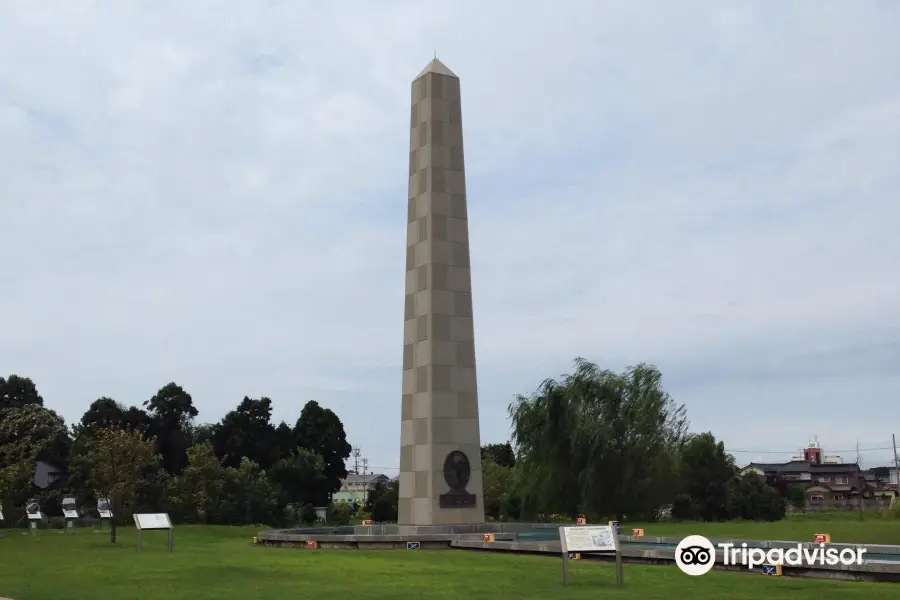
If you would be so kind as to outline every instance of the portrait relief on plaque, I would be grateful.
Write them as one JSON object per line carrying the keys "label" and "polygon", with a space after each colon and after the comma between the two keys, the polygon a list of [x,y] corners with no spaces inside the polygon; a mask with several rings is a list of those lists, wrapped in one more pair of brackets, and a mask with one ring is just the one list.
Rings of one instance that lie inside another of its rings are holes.
{"label": "portrait relief on plaque", "polygon": [[465,490],[471,477],[471,465],[469,459],[462,451],[454,450],[448,454],[444,461],[443,470],[445,481],[450,489],[449,493],[439,496],[439,504],[441,508],[470,508],[476,506],[476,496]]}

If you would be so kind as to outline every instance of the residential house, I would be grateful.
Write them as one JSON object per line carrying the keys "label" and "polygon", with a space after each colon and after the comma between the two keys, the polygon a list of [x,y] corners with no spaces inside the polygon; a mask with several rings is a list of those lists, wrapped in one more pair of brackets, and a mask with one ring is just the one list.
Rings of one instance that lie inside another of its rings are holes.
{"label": "residential house", "polygon": [[36,487],[42,490],[46,489],[52,485],[62,481],[66,475],[63,469],[46,461],[38,460],[36,464],[33,478],[33,482]]}
{"label": "residential house", "polygon": [[341,489],[333,494],[333,502],[364,505],[368,494],[378,483],[385,484],[391,481],[389,477],[383,474],[358,474],[350,473],[346,478],[341,481]]}
{"label": "residential house", "polygon": [[763,476],[768,484],[772,485],[781,482],[804,489],[806,497],[806,510],[814,510],[850,508],[858,508],[861,501],[864,508],[880,508],[890,502],[889,498],[895,494],[874,470],[862,471],[857,463],[845,463],[839,456],[825,456],[817,441],[812,441],[801,455],[786,463],[750,463],[741,472],[755,471]]}

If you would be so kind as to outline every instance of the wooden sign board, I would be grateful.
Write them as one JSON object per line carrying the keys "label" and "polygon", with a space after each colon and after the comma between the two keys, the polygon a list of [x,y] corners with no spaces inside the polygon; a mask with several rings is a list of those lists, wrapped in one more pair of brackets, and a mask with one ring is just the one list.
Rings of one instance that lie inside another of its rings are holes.
{"label": "wooden sign board", "polygon": [[644,529],[640,528],[633,528],[632,531],[631,535],[634,537],[643,537],[644,535]]}
{"label": "wooden sign board", "polygon": [[826,533],[816,533],[813,537],[813,542],[817,544],[823,544],[830,543],[831,539],[830,534]]}
{"label": "wooden sign board", "polygon": [[495,534],[483,534],[483,542],[491,543],[495,541]]}
{"label": "wooden sign board", "polygon": [[363,526],[371,526],[374,524],[373,520],[369,519],[365,520],[363,520],[362,523]]}
{"label": "wooden sign board", "polygon": [[577,526],[562,526],[559,530],[561,550],[563,559],[563,584],[568,583],[568,559],[573,558],[580,558],[581,553],[614,553],[616,564],[617,585],[621,586],[623,582],[622,559],[617,529],[611,525],[601,526],[575,525]]}
{"label": "wooden sign board", "polygon": [[142,547],[142,537],[143,531],[150,530],[168,530],[168,543],[167,548],[169,552],[173,552],[173,529],[171,521],[168,514],[164,513],[150,513],[148,514],[134,514],[133,516],[136,528],[138,532],[138,552]]}

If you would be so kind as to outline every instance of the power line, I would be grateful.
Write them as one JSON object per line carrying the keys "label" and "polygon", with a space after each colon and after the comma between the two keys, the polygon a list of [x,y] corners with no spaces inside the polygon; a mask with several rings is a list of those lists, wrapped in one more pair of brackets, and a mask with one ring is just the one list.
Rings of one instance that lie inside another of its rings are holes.
{"label": "power line", "polygon": [[[798,449],[788,450],[759,450],[737,449],[726,449],[726,452],[733,453],[745,453],[768,454],[785,454],[796,453]],[[886,447],[868,448],[859,448],[858,452],[867,452],[892,450],[891,445]],[[841,452],[848,453],[857,452],[856,447],[851,449],[835,450],[829,450],[829,452]]]}

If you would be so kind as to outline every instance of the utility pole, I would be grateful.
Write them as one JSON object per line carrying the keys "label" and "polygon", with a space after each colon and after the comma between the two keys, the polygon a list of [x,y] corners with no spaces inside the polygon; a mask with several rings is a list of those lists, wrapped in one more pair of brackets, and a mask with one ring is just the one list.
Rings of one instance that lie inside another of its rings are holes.
{"label": "utility pole", "polygon": [[352,449],[352,456],[354,460],[354,466],[353,470],[354,474],[359,475],[359,462],[361,450],[357,447]]}
{"label": "utility pole", "polygon": [[363,503],[363,508],[364,510],[367,503],[368,494],[367,475],[368,459],[363,457],[362,461],[363,469],[363,486],[364,490]]}
{"label": "utility pole", "polygon": [[863,489],[865,485],[865,478],[861,475],[859,443],[857,439],[856,446],[856,452],[857,456],[856,460],[857,464],[857,471],[859,479],[857,480],[858,494],[859,520],[864,520],[863,501]]}
{"label": "utility pole", "polygon": [[896,494],[900,496],[900,460],[898,460],[898,457],[896,441],[896,435],[892,434],[893,449],[894,453],[895,466],[895,470],[897,481],[897,490]]}

